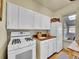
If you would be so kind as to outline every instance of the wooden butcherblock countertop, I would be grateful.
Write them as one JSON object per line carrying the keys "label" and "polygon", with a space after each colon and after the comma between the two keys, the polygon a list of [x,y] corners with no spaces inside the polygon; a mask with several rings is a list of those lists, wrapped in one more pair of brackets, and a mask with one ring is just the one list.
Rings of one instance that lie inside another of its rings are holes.
{"label": "wooden butcherblock countertop", "polygon": [[56,36],[49,36],[51,37],[47,37],[43,39],[38,38],[34,37],[34,39],[42,41],[47,40],[49,40],[53,38],[56,38]]}

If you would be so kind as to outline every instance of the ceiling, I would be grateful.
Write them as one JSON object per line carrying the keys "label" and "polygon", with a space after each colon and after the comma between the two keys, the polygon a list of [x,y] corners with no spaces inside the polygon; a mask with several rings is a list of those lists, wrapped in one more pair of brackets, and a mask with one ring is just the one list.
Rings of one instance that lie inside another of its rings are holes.
{"label": "ceiling", "polygon": [[74,2],[73,0],[72,2],[68,0],[34,0],[46,7],[53,11],[56,11],[70,4]]}

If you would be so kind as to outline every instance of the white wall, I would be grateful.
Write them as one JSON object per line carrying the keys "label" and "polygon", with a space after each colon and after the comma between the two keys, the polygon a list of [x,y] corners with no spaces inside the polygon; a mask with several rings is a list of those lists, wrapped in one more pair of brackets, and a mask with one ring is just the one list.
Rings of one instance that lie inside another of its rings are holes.
{"label": "white wall", "polygon": [[0,21],[0,59],[3,59],[4,58],[5,50],[7,43],[6,45],[7,41],[7,35],[5,26],[6,18],[6,12],[5,7],[6,9],[6,3],[5,5],[6,0],[3,0],[3,10],[2,17],[2,21]]}

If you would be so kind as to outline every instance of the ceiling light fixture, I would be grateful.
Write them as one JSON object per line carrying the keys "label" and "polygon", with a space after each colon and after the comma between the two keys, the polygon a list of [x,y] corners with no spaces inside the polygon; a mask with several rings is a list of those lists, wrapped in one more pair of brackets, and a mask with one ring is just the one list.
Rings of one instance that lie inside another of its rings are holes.
{"label": "ceiling light fixture", "polygon": [[74,0],[68,0],[71,1],[76,1]]}

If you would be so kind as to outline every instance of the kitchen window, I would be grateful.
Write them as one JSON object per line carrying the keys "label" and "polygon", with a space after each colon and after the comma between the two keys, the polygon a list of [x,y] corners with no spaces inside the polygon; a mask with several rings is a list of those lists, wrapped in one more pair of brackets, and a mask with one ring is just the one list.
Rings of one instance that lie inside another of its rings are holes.
{"label": "kitchen window", "polygon": [[72,15],[68,15],[64,17],[64,40],[73,40],[71,41],[75,40],[76,29],[75,22],[76,18],[76,14],[70,14]]}
{"label": "kitchen window", "polygon": [[74,14],[69,16],[68,15],[69,20],[73,21],[74,20],[76,19],[76,14]]}
{"label": "kitchen window", "polygon": [[75,33],[75,26],[69,26],[69,33]]}

